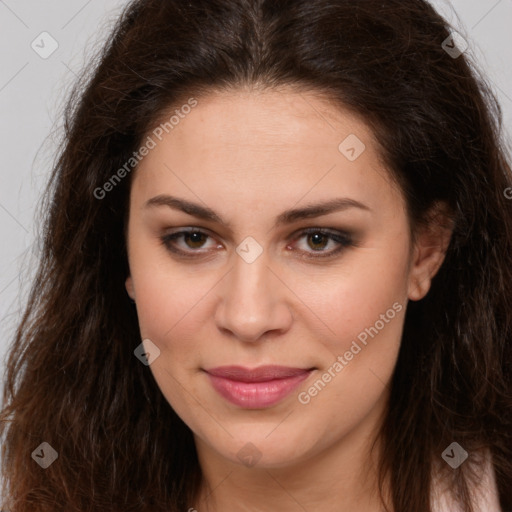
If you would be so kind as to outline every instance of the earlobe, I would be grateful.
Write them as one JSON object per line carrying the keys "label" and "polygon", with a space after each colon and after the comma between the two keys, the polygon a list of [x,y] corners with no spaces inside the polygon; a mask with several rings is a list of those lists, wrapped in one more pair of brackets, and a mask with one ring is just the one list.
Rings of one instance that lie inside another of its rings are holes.
{"label": "earlobe", "polygon": [[133,280],[131,276],[128,276],[125,281],[125,287],[128,294],[133,301],[135,301],[135,294],[133,284]]}
{"label": "earlobe", "polygon": [[418,275],[415,279],[411,279],[409,286],[408,294],[408,298],[413,301],[417,301],[420,300],[426,296],[430,288],[431,282],[431,277],[425,276],[421,279]]}
{"label": "earlobe", "polygon": [[427,225],[422,226],[417,234],[413,253],[412,264],[409,276],[409,284],[408,295],[409,299],[415,301],[420,300],[425,297],[430,289],[432,280],[437,273],[443,262],[450,242],[453,231],[453,221],[448,212],[446,205],[438,203],[433,208],[429,216],[430,220]]}

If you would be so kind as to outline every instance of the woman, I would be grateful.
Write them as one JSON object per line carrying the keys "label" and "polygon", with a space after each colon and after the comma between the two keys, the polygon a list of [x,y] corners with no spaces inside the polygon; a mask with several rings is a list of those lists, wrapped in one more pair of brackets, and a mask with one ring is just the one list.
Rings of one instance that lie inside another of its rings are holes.
{"label": "woman", "polygon": [[26,311],[10,352],[2,419],[5,508],[13,512],[67,510],[177,511],[294,510],[373,511],[512,510],[512,231],[511,172],[499,135],[499,109],[440,16],[425,1],[255,0],[137,1],[127,6],[88,80],[82,80],[67,110],[66,140],[48,188],[43,256]]}

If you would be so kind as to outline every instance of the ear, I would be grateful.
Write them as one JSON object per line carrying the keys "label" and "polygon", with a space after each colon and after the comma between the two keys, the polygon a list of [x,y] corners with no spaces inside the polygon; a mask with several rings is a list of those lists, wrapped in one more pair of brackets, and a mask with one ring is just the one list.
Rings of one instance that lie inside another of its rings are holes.
{"label": "ear", "polygon": [[418,226],[413,249],[409,277],[408,299],[416,301],[421,300],[428,293],[433,278],[443,263],[451,238],[454,226],[453,219],[446,204],[437,202],[427,214],[427,222],[423,225]]}
{"label": "ear", "polygon": [[135,300],[135,293],[133,284],[133,280],[131,276],[128,276],[125,281],[125,287],[129,296],[130,296],[132,300]]}

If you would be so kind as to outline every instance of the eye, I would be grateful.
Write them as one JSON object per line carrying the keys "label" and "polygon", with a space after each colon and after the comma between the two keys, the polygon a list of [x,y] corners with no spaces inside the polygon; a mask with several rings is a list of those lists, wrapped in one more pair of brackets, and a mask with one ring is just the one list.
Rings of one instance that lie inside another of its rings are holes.
{"label": "eye", "polygon": [[[161,239],[163,245],[170,251],[176,254],[190,256],[192,257],[202,255],[196,249],[202,248],[207,238],[211,238],[208,234],[198,229],[193,228],[188,230],[184,230],[177,232],[165,235]],[[177,245],[176,240],[182,239],[185,246],[181,248],[176,247]],[[192,249],[192,251],[188,251],[187,249]],[[196,254],[190,254],[192,253],[198,253]]]}
{"label": "eye", "polygon": [[[303,249],[298,249],[306,258],[326,258],[334,256],[346,248],[356,245],[348,233],[337,231],[333,231],[317,228],[309,228],[300,232],[297,236],[293,237],[293,241],[295,242],[305,238],[307,245],[311,250]],[[205,245],[208,239],[212,238],[208,233],[196,228],[189,229],[167,234],[161,237],[162,244],[171,252],[178,256],[189,257],[199,257],[204,256],[208,249]],[[324,250],[330,244],[335,247],[330,250]],[[214,248],[222,248],[221,244],[214,244]],[[183,242],[180,248],[178,241]],[[291,247],[288,243],[287,248]],[[197,249],[205,249],[200,251]]]}
{"label": "eye", "polygon": [[[331,231],[318,228],[309,228],[303,231],[294,239],[297,240],[306,239],[306,244],[308,248],[312,249],[312,252],[307,250],[300,250],[307,258],[328,258],[336,255],[346,248],[356,245],[348,233],[337,231]],[[331,241],[334,248],[330,250],[323,250],[328,246]]]}

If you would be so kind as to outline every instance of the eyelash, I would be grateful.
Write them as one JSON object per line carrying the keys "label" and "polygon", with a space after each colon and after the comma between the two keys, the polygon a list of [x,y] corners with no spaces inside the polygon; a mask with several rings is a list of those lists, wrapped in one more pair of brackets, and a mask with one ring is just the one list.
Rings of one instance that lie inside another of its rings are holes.
{"label": "eyelash", "polygon": [[[318,254],[301,251],[306,255],[302,256],[307,259],[317,259],[321,258],[325,259],[333,257],[345,249],[356,245],[351,236],[347,233],[336,231],[330,231],[319,228],[307,228],[299,233],[292,241],[294,242],[299,240],[305,236],[313,234],[318,234],[328,238],[328,241],[333,241],[338,244],[338,248],[327,252],[322,250],[316,251]],[[211,238],[209,234],[199,229],[192,228],[190,229],[168,234],[161,237],[162,244],[171,252],[185,258],[197,258],[205,255],[195,251],[184,251],[176,248],[173,244],[175,240],[180,238],[184,235],[191,234],[200,234],[205,236]]]}

